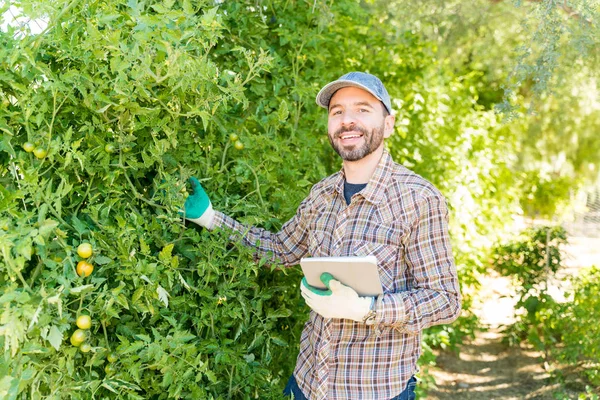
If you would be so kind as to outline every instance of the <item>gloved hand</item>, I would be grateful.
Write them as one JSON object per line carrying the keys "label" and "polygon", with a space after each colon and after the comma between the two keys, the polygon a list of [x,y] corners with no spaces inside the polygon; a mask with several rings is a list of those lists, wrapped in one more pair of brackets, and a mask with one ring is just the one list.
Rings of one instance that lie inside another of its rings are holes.
{"label": "gloved hand", "polygon": [[326,318],[350,319],[355,321],[362,322],[371,309],[374,299],[373,297],[360,297],[355,290],[334,279],[332,275],[328,273],[323,273],[320,278],[323,283],[329,290],[322,290],[314,287],[308,284],[305,277],[301,281],[301,293],[309,307],[318,314]]}
{"label": "gloved hand", "polygon": [[191,193],[187,198],[184,205],[185,218],[201,226],[211,229],[213,224],[215,213],[213,209],[209,198],[199,181],[195,177],[191,177],[189,180],[191,187]]}

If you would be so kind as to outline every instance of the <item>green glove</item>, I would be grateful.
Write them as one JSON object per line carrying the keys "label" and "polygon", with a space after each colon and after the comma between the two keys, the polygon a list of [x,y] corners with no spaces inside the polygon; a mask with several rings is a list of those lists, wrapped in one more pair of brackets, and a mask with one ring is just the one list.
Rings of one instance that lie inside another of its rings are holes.
{"label": "green glove", "polygon": [[329,290],[321,290],[309,285],[304,277],[301,284],[301,293],[307,304],[313,311],[325,318],[329,318],[348,319],[365,323],[365,319],[369,313],[374,303],[374,297],[360,297],[355,290],[348,286],[344,285],[328,273],[323,273],[320,278]]}
{"label": "green glove", "polygon": [[191,177],[189,180],[191,187],[191,193],[186,200],[184,206],[185,214],[185,218],[199,225],[211,229],[213,222],[215,213],[213,209],[209,198],[199,181],[195,177]]}
{"label": "green glove", "polygon": [[[307,283],[306,277],[304,277],[301,283],[304,287],[304,288],[309,290],[314,293],[320,296],[328,296],[332,294],[331,289],[323,289],[317,288]],[[324,273],[320,275],[320,279],[327,288],[329,288],[329,283],[334,277],[329,273]]]}

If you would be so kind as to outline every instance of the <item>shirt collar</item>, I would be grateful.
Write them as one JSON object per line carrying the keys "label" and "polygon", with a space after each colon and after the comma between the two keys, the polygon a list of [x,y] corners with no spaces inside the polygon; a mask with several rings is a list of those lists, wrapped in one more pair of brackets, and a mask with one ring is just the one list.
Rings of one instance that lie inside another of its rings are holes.
{"label": "shirt collar", "polygon": [[[393,159],[385,149],[375,170],[366,187],[360,193],[367,201],[376,204],[382,201],[393,169]],[[333,191],[343,196],[343,191],[345,178],[345,174],[343,168],[338,173],[333,184]]]}

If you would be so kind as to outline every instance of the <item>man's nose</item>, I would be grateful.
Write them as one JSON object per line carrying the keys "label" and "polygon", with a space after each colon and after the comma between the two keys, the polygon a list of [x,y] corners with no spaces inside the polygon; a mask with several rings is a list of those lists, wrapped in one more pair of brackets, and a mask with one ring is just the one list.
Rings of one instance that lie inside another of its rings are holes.
{"label": "man's nose", "polygon": [[350,126],[355,124],[356,123],[356,119],[354,113],[350,112],[347,112],[343,114],[342,123],[342,125],[346,126]]}

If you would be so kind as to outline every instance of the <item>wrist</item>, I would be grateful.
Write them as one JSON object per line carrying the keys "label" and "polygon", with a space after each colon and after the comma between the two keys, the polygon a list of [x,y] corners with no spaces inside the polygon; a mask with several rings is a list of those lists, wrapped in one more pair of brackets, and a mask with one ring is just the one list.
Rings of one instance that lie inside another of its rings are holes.
{"label": "wrist", "polygon": [[209,204],[205,212],[198,218],[187,218],[188,220],[208,229],[208,230],[212,230],[214,225],[215,216],[215,212],[210,203]]}
{"label": "wrist", "polygon": [[362,322],[368,325],[373,325],[375,322],[377,314],[376,313],[376,298],[374,297],[369,297],[369,307],[362,319]]}

